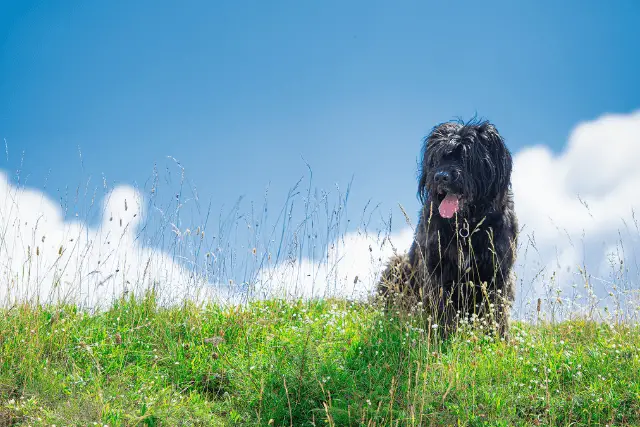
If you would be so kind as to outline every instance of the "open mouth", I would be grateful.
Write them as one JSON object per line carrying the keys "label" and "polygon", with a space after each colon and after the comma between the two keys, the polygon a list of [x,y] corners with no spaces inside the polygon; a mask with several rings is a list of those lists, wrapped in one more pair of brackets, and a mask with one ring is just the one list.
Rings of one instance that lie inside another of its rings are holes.
{"label": "open mouth", "polygon": [[453,217],[460,210],[462,203],[460,195],[455,193],[444,193],[444,192],[440,194],[444,196],[439,205],[439,213],[441,217],[449,219]]}

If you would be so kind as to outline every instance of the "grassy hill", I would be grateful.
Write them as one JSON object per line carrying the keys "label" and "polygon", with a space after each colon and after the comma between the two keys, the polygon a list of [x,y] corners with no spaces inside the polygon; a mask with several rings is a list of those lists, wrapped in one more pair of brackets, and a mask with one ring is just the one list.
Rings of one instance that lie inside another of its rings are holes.
{"label": "grassy hill", "polygon": [[160,308],[151,294],[139,300],[123,299],[106,312],[89,314],[72,307],[17,306],[0,314],[0,426],[27,425],[175,426],[208,425],[357,426],[486,425],[503,426],[526,425],[640,425],[640,330],[636,327],[579,321],[550,324],[513,324],[510,341],[496,341],[471,324],[446,342],[441,342],[419,316],[386,314],[373,306],[341,301],[298,302],[268,301],[237,308],[185,306]]}

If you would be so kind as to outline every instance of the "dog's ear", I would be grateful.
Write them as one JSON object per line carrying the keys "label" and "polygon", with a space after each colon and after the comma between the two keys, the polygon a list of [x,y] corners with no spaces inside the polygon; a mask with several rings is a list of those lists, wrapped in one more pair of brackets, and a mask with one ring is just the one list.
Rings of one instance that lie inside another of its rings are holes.
{"label": "dog's ear", "polygon": [[510,185],[512,169],[512,157],[510,152],[506,146],[505,142],[495,126],[488,122],[481,124],[479,135],[481,140],[487,148],[492,158],[495,168],[495,182],[497,193],[503,193],[507,191]]}
{"label": "dog's ear", "polygon": [[427,174],[429,167],[428,148],[430,141],[430,136],[426,136],[423,141],[420,160],[418,164],[418,187],[417,196],[420,202],[424,204],[427,198],[427,180],[428,182]]}
{"label": "dog's ear", "polygon": [[444,142],[449,140],[450,136],[455,133],[456,124],[448,122],[444,122],[434,126],[428,135],[423,140],[420,161],[418,167],[419,171],[418,188],[418,198],[424,205],[428,195],[427,186],[429,179],[428,175],[431,171],[431,165],[428,163],[432,161],[432,156],[438,156],[437,152]]}

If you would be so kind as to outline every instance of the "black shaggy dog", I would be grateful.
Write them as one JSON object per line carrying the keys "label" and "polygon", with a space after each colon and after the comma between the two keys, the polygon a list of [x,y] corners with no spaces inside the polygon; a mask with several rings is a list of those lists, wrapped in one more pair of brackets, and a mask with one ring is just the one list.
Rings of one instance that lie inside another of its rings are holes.
{"label": "black shaggy dog", "polygon": [[378,292],[389,300],[421,304],[445,336],[456,328],[461,319],[473,317],[475,321],[484,322],[500,335],[507,336],[509,310],[514,298],[514,283],[511,273],[515,258],[517,223],[511,188],[512,157],[496,127],[487,121],[449,122],[436,126],[424,141],[418,189],[422,207],[414,241],[408,254],[393,256],[384,272],[378,285]]}

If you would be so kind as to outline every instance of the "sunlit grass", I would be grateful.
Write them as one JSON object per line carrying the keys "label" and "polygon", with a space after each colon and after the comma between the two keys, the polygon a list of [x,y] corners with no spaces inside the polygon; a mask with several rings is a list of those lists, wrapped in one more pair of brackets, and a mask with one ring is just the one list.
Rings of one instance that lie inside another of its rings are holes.
{"label": "sunlit grass", "polygon": [[640,422],[640,329],[575,320],[555,325],[514,324],[509,342],[494,339],[469,326],[445,343],[424,328],[420,316],[385,314],[375,306],[341,301],[293,302],[269,301],[236,308],[186,305],[172,308],[159,308],[151,294],[141,300],[123,299],[104,313],[90,315],[71,307],[17,307],[3,311],[0,321],[0,425],[269,425],[485,425],[632,425]]}

